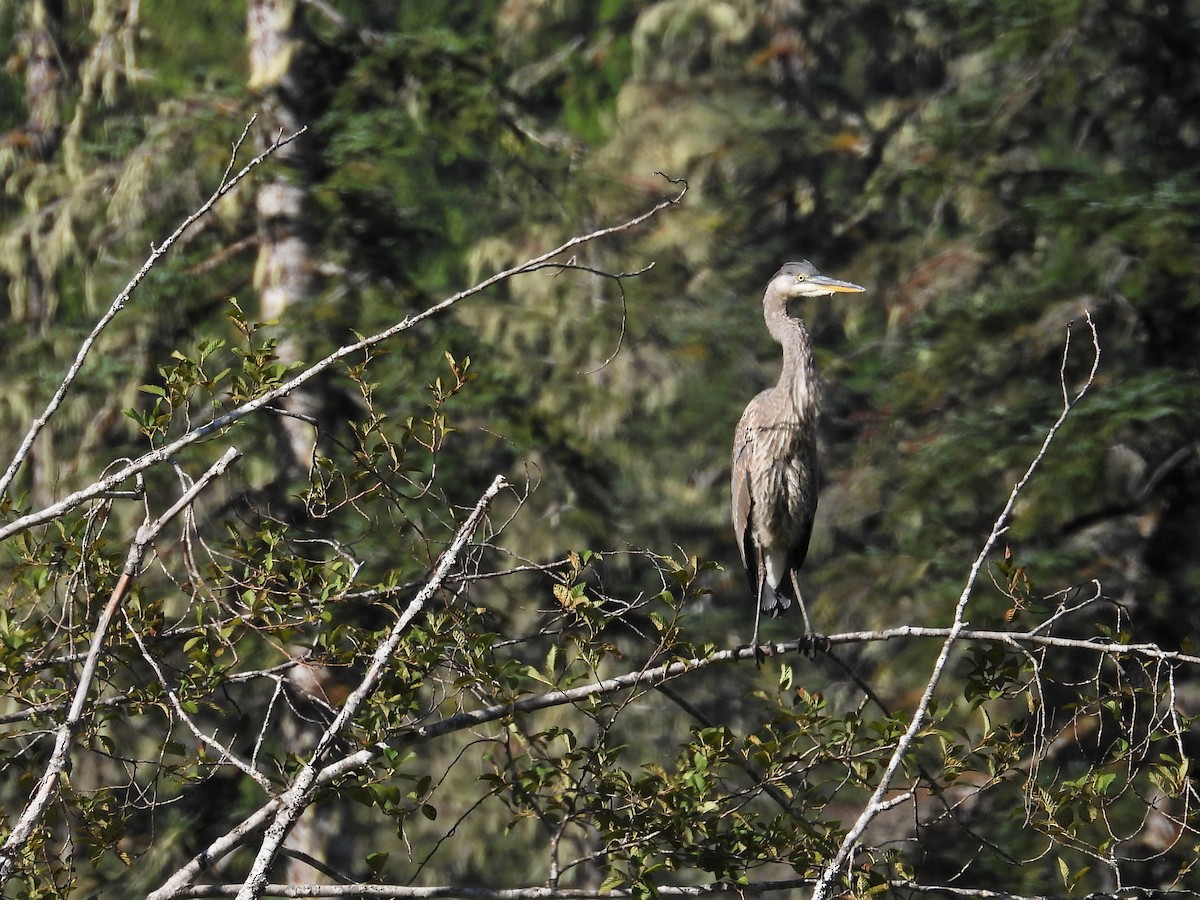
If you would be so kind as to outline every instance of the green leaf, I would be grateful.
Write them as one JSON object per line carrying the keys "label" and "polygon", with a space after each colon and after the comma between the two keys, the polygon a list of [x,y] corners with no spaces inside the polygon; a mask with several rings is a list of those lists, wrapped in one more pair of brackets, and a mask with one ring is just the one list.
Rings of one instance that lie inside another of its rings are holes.
{"label": "green leaf", "polygon": [[624,873],[616,869],[612,869],[599,886],[599,893],[603,894],[607,894],[626,885],[627,879]]}

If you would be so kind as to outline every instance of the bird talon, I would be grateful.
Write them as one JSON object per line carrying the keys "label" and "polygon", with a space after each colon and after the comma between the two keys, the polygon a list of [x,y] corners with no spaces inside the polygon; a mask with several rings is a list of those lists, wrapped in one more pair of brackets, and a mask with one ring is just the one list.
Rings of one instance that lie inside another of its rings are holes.
{"label": "bird talon", "polygon": [[754,650],[753,653],[757,666],[761,667],[767,656],[773,655],[773,645],[769,643],[761,643],[754,641],[744,647]]}
{"label": "bird talon", "polygon": [[827,654],[832,650],[832,643],[827,636],[813,632],[809,632],[800,639],[798,649],[807,659],[815,659],[818,653]]}
{"label": "bird talon", "polygon": [[816,659],[818,653],[829,653],[833,648],[833,644],[825,635],[818,635],[816,631],[811,631],[798,640],[796,649],[807,659]]}

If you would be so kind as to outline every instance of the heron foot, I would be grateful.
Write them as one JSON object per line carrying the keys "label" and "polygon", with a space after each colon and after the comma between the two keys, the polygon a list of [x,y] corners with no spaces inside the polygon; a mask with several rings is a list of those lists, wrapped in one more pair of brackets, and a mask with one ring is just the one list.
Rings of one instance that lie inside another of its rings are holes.
{"label": "heron foot", "polygon": [[832,643],[827,636],[813,632],[809,632],[799,639],[798,651],[809,659],[815,659],[818,654],[828,654],[832,648]]}
{"label": "heron foot", "polygon": [[774,645],[769,642],[765,643],[753,643],[746,646],[753,648],[754,657],[757,665],[760,669],[768,656],[774,655]]}

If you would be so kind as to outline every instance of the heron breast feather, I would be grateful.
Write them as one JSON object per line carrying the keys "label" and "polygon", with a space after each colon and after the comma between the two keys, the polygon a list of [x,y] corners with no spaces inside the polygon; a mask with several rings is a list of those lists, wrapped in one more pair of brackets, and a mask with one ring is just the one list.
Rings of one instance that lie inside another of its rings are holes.
{"label": "heron breast feather", "polygon": [[797,457],[775,461],[762,471],[754,495],[758,503],[755,512],[755,534],[760,546],[769,547],[791,546],[801,534],[806,534],[811,527],[816,497],[812,474]]}

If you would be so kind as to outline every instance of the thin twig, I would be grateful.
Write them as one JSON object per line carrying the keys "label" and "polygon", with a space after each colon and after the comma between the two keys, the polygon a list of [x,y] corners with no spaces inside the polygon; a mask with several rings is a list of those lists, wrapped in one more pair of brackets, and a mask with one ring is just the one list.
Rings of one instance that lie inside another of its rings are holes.
{"label": "thin twig", "polygon": [[546,263],[534,268],[552,268],[558,271],[573,270],[588,273],[600,278],[612,279],[616,282],[620,298],[621,320],[616,346],[606,359],[595,367],[576,373],[585,376],[595,374],[608,366],[621,351],[626,334],[628,317],[628,305],[623,279],[638,277],[645,274],[654,268],[656,263],[652,262],[635,271],[629,272],[614,273],[572,261],[556,263]]}
{"label": "thin twig", "polygon": [[177,718],[184,723],[201,744],[214,748],[220,753],[219,757],[214,762],[215,766],[227,761],[252,779],[269,795],[274,796],[275,790],[269,778],[241,759],[229,748],[220,742],[215,735],[205,734],[187,713],[174,689],[169,683],[162,669],[145,644],[137,630],[126,616],[128,628],[144,659],[154,672]]}
{"label": "thin twig", "polygon": [[824,900],[832,888],[833,882],[856,849],[859,840],[869,824],[883,810],[884,798],[913,741],[925,722],[933,695],[948,662],[952,649],[966,628],[965,612],[979,573],[997,541],[1006,530],[1013,509],[1019,496],[1047,453],[1052,442],[1072,410],[1094,381],[1099,364],[1100,350],[1097,331],[1088,313],[1086,319],[1092,335],[1094,359],[1087,379],[1072,400],[1066,386],[1066,368],[1070,347],[1070,328],[1067,329],[1060,372],[1063,406],[1061,413],[1047,432],[1039,450],[1021,478],[1013,488],[1003,509],[994,522],[990,533],[971,567],[965,585],[955,606],[953,620],[919,702],[905,731],[900,737],[873,793],[860,815],[847,832],[833,858],[823,869],[813,889],[812,900]]}
{"label": "thin twig", "polygon": [[206,201],[192,213],[158,246],[151,245],[151,252],[142,266],[116,298],[79,347],[73,362],[45,409],[32,423],[4,474],[0,479],[0,499],[6,494],[36,439],[60,406],[99,336],[126,304],[133,292],[149,272],[190,227],[206,215],[216,203],[268,157],[296,139],[308,129],[305,127],[286,137],[281,136],[262,152],[252,159],[235,175],[230,177],[238,153],[257,117],[253,116],[247,123],[238,139],[234,142],[230,158],[218,187]]}
{"label": "thin twig", "polygon": [[94,497],[109,491],[136,475],[178,453],[184,448],[215,434],[286,395],[341,361],[413,328],[460,302],[498,283],[529,271],[577,246],[636,227],[665,209],[680,203],[687,186],[678,195],[661,201],[648,210],[621,223],[571,238],[560,245],[538,256],[495,274],[375,334],[351,344],[345,345],[272,390],[186,433],[174,441],[140,457],[112,474],[40,510],[24,515],[0,528],[0,541],[56,518]]}
{"label": "thin twig", "polygon": [[438,591],[482,521],[491,502],[508,485],[502,476],[497,476],[478,502],[438,561],[428,582],[409,604],[392,628],[387,638],[378,645],[365,675],[320,737],[309,761],[298,773],[264,837],[255,860],[237,897],[241,900],[252,900],[262,895],[270,869],[274,864],[287,835],[311,802],[316,785],[321,760],[356,716],[359,709],[376,690],[411,623]]}
{"label": "thin twig", "polygon": [[[637,897],[642,895],[630,889],[599,890],[584,888],[563,888],[537,886],[503,889],[463,886],[414,886],[386,884],[359,883],[355,884],[326,885],[314,884],[301,885],[265,884],[265,894],[284,897],[369,897],[402,898],[406,900],[452,900],[459,897],[468,900],[605,900]],[[661,897],[683,898],[730,894],[740,897],[768,892],[790,890],[807,886],[812,880],[793,879],[785,881],[763,882],[748,885],[725,882],[691,886],[655,886],[655,893]],[[234,896],[240,886],[236,884],[213,884],[182,888],[171,897],[192,898]]]}
{"label": "thin twig", "polygon": [[100,655],[111,621],[139,570],[146,551],[161,532],[177,515],[191,504],[205,487],[224,472],[241,454],[231,447],[213,466],[160,517],[151,521],[148,513],[131,546],[121,574],[99,619],[79,679],[70,709],[66,717],[56,730],[55,746],[48,764],[33,795],[0,849],[0,891],[13,874],[24,846],[31,836],[45,811],[56,795],[61,776],[67,768],[76,737],[82,726],[88,698],[99,664]]}

